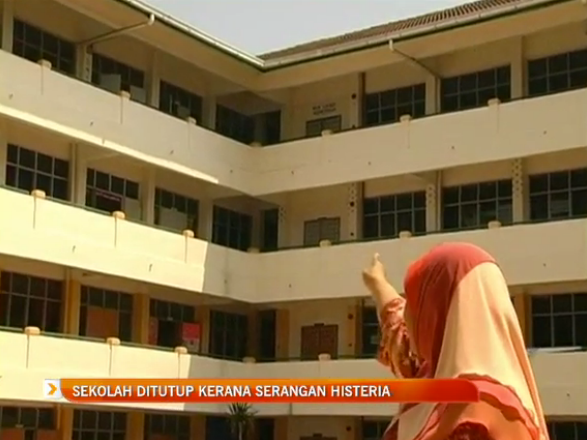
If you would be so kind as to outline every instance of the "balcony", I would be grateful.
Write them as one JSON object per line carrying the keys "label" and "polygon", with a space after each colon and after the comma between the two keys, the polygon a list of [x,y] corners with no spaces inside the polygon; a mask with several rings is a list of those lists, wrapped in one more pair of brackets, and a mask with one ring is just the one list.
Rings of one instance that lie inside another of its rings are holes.
{"label": "balcony", "polygon": [[399,287],[403,284],[403,276],[409,264],[433,246],[448,241],[462,241],[474,243],[486,249],[499,261],[510,286],[583,280],[587,279],[587,220],[583,219],[492,228],[368,242],[358,242],[312,248],[289,250],[260,254],[246,253],[222,247],[191,237],[41,197],[35,191],[33,195],[0,188],[0,206],[7,207],[0,219],[1,240],[0,253],[32,260],[38,260],[91,272],[99,273],[252,303],[273,303],[283,301],[353,297],[366,295],[359,273],[375,251],[381,253],[392,282]]}
{"label": "balcony", "polygon": [[[25,332],[2,329],[0,333],[0,349],[4,359],[0,379],[3,385],[0,391],[0,400],[43,401],[43,380],[49,378],[80,377],[90,378],[94,377],[197,378],[362,378],[368,379],[389,377],[389,373],[373,360],[332,360],[257,364],[226,361],[186,354],[179,349],[174,351],[121,345],[116,338],[105,341],[63,337],[55,335],[40,335],[36,328],[27,328]],[[587,413],[587,385],[584,380],[584,373],[587,369],[587,352],[576,349],[558,352],[538,351],[531,353],[531,359],[547,416],[578,416]],[[324,415],[388,417],[394,409],[386,405],[338,405],[264,404],[258,407],[260,416],[296,415],[315,416]],[[126,406],[137,408],[195,411],[205,413],[225,413],[224,405],[175,404],[157,405],[135,404]],[[557,373],[565,370],[564,376]]]}
{"label": "balcony", "polygon": [[0,113],[62,134],[67,137],[126,155],[206,181],[234,189],[254,196],[426,171],[478,163],[510,159],[587,146],[587,132],[584,128],[583,117],[587,110],[587,89],[516,101],[504,104],[492,103],[485,107],[461,112],[431,116],[373,128],[360,129],[321,137],[287,142],[266,148],[251,148],[186,121],[171,117],[152,108],[63,75],[5,52],[0,52],[0,64],[4,67],[0,82]]}

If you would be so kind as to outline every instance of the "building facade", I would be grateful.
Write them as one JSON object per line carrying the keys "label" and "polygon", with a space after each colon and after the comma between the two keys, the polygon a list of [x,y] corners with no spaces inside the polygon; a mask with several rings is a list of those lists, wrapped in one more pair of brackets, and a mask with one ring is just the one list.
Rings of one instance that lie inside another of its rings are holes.
{"label": "building facade", "polygon": [[[0,341],[0,435],[3,440],[221,440],[231,438],[224,405],[171,405],[161,408],[56,405],[43,398],[42,379],[61,377],[347,377],[384,378],[390,374],[373,360],[379,339],[376,313],[361,284],[360,271],[374,251],[380,252],[397,287],[408,264],[435,244],[450,240],[474,242],[494,254],[504,270],[529,349],[553,440],[587,440],[587,132],[584,119],[587,112],[587,6],[580,0],[483,0],[470,5],[315,42],[258,57],[237,50],[135,0],[76,1],[72,0],[0,0],[1,32],[0,71]],[[377,440],[396,408],[379,405],[348,406],[267,404],[259,407],[255,440]]]}

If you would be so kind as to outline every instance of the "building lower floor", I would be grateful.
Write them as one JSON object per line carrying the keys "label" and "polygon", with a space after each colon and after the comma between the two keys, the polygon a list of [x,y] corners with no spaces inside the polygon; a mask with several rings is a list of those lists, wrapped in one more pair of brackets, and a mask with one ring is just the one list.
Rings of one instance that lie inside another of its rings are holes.
{"label": "building lower floor", "polygon": [[[2,440],[235,440],[231,427],[231,414],[206,415],[187,413],[161,412],[144,412],[121,410],[112,411],[94,407],[73,407],[61,405],[33,406],[2,401],[0,408],[0,433]],[[358,417],[253,417],[247,440],[380,440],[390,420]],[[581,419],[549,420],[548,424],[552,440],[587,440],[587,416]]]}

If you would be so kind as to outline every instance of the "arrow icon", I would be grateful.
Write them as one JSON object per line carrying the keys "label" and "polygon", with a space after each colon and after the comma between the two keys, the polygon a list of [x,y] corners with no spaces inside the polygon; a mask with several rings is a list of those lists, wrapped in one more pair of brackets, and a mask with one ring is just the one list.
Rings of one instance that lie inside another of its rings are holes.
{"label": "arrow icon", "polygon": [[54,380],[48,379],[44,381],[44,394],[45,398],[52,399],[62,399],[62,394],[60,388],[60,380]]}

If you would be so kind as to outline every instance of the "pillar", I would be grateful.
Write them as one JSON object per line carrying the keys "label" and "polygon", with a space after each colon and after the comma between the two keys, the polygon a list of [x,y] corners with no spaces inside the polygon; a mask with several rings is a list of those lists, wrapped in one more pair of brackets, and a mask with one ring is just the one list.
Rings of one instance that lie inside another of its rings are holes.
{"label": "pillar", "polygon": [[159,108],[160,102],[160,85],[159,62],[159,57],[157,51],[153,51],[153,53],[150,62],[150,66],[146,74],[147,100],[147,104],[155,108]]}
{"label": "pillar", "polygon": [[86,206],[86,200],[87,168],[88,163],[82,147],[75,143],[70,143],[70,173],[69,180],[70,200],[75,204],[81,206]]}
{"label": "pillar", "polygon": [[512,219],[514,223],[523,222],[528,217],[526,214],[528,202],[526,199],[525,179],[526,180],[523,163],[523,159],[514,159],[512,162],[512,194],[513,198],[512,203]]}
{"label": "pillar", "polygon": [[361,207],[362,199],[362,183],[352,183],[347,185],[347,203],[346,210],[348,218],[347,221],[347,237],[340,237],[344,240],[356,240],[362,237],[362,219],[361,215],[362,211]]}
{"label": "pillar", "polygon": [[92,82],[92,55],[90,50],[88,46],[83,44],[78,44],[76,47],[76,77],[86,82]]}
{"label": "pillar", "polygon": [[14,18],[14,7],[15,1],[5,0],[0,4],[1,25],[0,28],[2,30],[1,39],[1,50],[8,52],[12,52],[13,48],[13,40]]}
{"label": "pillar", "polygon": [[363,77],[362,73],[357,73],[353,79],[353,90],[348,98],[349,100],[349,109],[348,113],[349,117],[347,128],[351,128],[352,129],[360,127],[362,116],[362,107],[361,103],[363,102],[361,98],[363,87]]}
{"label": "pillar", "polygon": [[275,420],[274,435],[274,439],[279,440],[288,440],[288,434],[289,432],[288,427],[289,417],[276,417]]}
{"label": "pillar", "polygon": [[141,293],[134,294],[132,316],[133,324],[133,341],[139,344],[146,345],[149,343],[150,320],[150,298],[147,294]]}
{"label": "pillar", "polygon": [[511,53],[510,57],[511,79],[511,99],[518,99],[524,97],[526,88],[524,79],[525,79],[524,41],[523,37],[519,37],[512,42],[510,46]]}
{"label": "pillar", "polygon": [[247,356],[253,357],[257,358],[259,354],[259,338],[260,332],[258,310],[248,312],[248,327],[247,350]]}
{"label": "pillar", "polygon": [[526,346],[530,346],[531,342],[531,309],[530,311],[531,306],[530,297],[527,293],[523,292],[513,296],[513,304],[523,333],[524,339]]}
{"label": "pillar", "polygon": [[360,300],[355,300],[352,304],[347,307],[346,326],[346,345],[344,354],[349,355],[353,357],[358,355],[359,353],[358,335],[360,331]]}
{"label": "pillar", "polygon": [[126,440],[144,440],[144,433],[145,413],[137,411],[129,411],[127,417],[127,425]]}
{"label": "pillar", "polygon": [[200,337],[200,352],[206,355],[209,351],[210,331],[210,311],[209,307],[203,306],[199,306],[196,311],[196,320],[200,325],[201,332]]}
{"label": "pillar", "polygon": [[68,275],[66,278],[65,287],[65,292],[63,306],[63,325],[62,325],[64,333],[72,335],[80,335],[80,318],[81,296],[81,285],[80,281],[73,279]]}
{"label": "pillar", "polygon": [[426,78],[425,85],[425,97],[426,95],[425,111],[426,115],[433,115],[439,113],[441,109],[440,108],[439,100],[440,94],[440,80],[435,76],[429,73]]}
{"label": "pillar", "polygon": [[206,437],[206,416],[199,414],[195,414],[190,416],[190,440],[204,440]]}
{"label": "pillar", "polygon": [[426,232],[437,232],[442,226],[441,215],[442,217],[441,196],[441,171],[431,174],[431,178],[427,181],[426,188]]}
{"label": "pillar", "polygon": [[156,184],[156,180],[155,175],[156,171],[154,167],[146,167],[143,173],[143,177],[140,188],[141,188],[141,216],[143,221],[150,225],[155,225],[155,206]]}
{"label": "pillar", "polygon": [[74,408],[70,406],[59,405],[57,409],[57,427],[59,434],[59,440],[71,440],[73,437],[73,430]]}
{"label": "pillar", "polygon": [[211,241],[213,234],[213,216],[214,204],[212,200],[208,199],[201,199],[199,203],[198,222],[198,230],[196,234],[196,238],[201,238],[202,240]]}
{"label": "pillar", "polygon": [[6,125],[6,121],[2,121],[0,124],[0,184],[6,184],[6,169],[7,149],[8,143]]}
{"label": "pillar", "polygon": [[212,130],[215,130],[216,126],[216,107],[217,105],[215,96],[206,96],[203,100],[203,111],[202,113],[203,117],[203,121],[197,121],[198,125],[203,125],[203,126]]}
{"label": "pillar", "polygon": [[289,335],[290,327],[289,310],[285,309],[278,309],[276,313],[276,357],[279,359],[286,359],[290,357],[289,344]]}
{"label": "pillar", "polygon": [[287,210],[285,206],[280,206],[278,210],[278,249],[282,249],[287,247],[290,245],[288,235],[289,233],[287,221]]}

